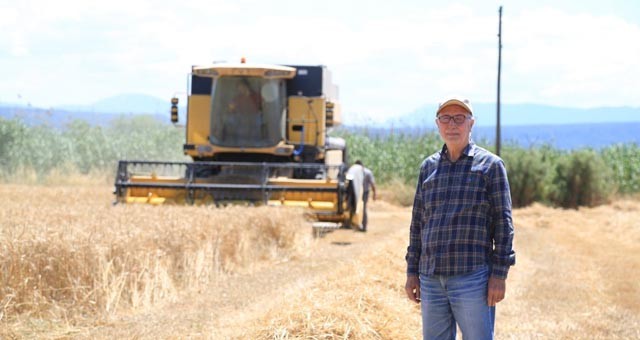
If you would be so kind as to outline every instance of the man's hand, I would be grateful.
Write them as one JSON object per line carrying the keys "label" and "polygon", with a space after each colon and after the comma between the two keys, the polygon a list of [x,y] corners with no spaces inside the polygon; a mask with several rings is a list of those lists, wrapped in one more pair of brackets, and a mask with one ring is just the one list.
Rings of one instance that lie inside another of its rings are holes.
{"label": "man's hand", "polygon": [[495,306],[499,302],[503,300],[505,296],[506,286],[506,280],[493,277],[490,277],[488,284],[488,292],[487,296],[488,298],[487,302],[488,306]]}
{"label": "man's hand", "polygon": [[407,278],[405,286],[405,290],[407,295],[410,300],[414,302],[419,303],[421,299],[420,296],[420,285],[418,276],[414,275],[408,275]]}

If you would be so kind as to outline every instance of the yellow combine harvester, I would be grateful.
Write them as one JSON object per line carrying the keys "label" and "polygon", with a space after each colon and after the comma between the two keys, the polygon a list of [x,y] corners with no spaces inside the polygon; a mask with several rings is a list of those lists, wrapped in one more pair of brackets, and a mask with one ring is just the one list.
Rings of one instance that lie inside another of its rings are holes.
{"label": "yellow combine harvester", "polygon": [[[180,204],[200,204],[244,201],[273,205],[300,206],[310,208],[320,221],[332,222],[345,226],[360,226],[362,217],[362,182],[358,171],[346,171],[346,143],[342,138],[329,137],[326,132],[341,123],[336,85],[331,82],[330,72],[323,66],[249,65],[242,60],[240,64],[224,63],[192,67],[188,89],[185,154],[192,158],[192,162],[119,161],[115,185],[116,201],[121,203]],[[178,98],[172,98],[171,120],[174,124],[178,122]]]}

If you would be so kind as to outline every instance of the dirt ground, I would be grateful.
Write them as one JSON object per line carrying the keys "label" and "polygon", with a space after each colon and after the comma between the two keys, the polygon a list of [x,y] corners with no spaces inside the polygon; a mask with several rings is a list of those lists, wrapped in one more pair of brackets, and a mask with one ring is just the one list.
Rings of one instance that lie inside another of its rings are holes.
{"label": "dirt ground", "polygon": [[[367,233],[341,229],[325,234],[314,241],[306,254],[245,274],[225,276],[202,290],[182,293],[177,300],[157,305],[152,309],[126,312],[107,318],[87,318],[87,322],[73,325],[62,338],[178,339],[191,338],[215,339],[292,338],[323,339],[345,338],[366,339],[420,338],[419,308],[404,297],[404,255],[407,244],[410,210],[379,201],[370,204],[370,227]],[[575,210],[552,209],[538,204],[514,212],[517,264],[509,273],[506,299],[498,305],[496,337],[502,339],[640,339],[640,208],[640,200],[619,200],[605,206]],[[36,326],[40,330],[34,338],[61,338],[59,326],[54,336],[47,335],[42,326]]]}

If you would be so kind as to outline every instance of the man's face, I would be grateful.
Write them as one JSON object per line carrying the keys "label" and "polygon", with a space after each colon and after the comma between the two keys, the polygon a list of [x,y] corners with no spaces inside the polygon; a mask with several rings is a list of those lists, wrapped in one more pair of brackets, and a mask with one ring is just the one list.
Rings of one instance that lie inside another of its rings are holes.
{"label": "man's face", "polygon": [[[440,134],[448,147],[463,148],[468,144],[472,128],[474,121],[469,113],[463,107],[456,105],[450,105],[441,110],[436,119]],[[450,120],[446,123],[440,120],[442,119],[447,120],[445,116],[449,116]],[[464,121],[460,123],[456,123],[456,120],[462,120],[464,117]]]}

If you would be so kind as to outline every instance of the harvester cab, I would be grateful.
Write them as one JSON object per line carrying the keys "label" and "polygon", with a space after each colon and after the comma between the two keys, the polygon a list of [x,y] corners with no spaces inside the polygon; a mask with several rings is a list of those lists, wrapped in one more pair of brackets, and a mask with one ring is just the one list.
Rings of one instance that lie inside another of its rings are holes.
{"label": "harvester cab", "polygon": [[[192,162],[172,162],[123,160],[119,162],[115,184],[116,201],[120,203],[183,204],[196,204],[236,202],[249,202],[273,205],[298,206],[310,208],[320,221],[334,222],[340,225],[360,226],[362,218],[362,183],[346,170],[346,147],[344,139],[327,136],[330,129],[340,124],[341,118],[337,87],[331,82],[331,74],[325,66],[292,66],[247,64],[243,61],[237,64],[223,63],[192,67],[188,89],[186,123],[186,141],[183,147]],[[178,98],[171,98],[171,122],[178,123]]]}

